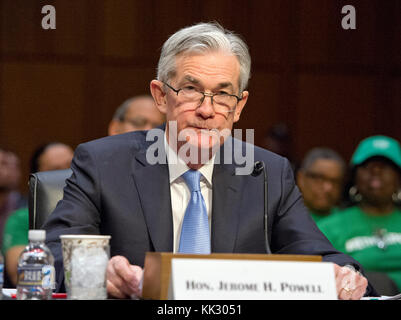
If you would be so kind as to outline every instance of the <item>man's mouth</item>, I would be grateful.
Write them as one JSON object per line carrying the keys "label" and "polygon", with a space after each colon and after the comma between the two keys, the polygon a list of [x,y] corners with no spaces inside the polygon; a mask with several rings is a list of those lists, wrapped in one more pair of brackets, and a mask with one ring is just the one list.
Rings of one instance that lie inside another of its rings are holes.
{"label": "man's mouth", "polygon": [[214,129],[211,129],[204,126],[190,126],[186,129],[190,129],[192,128],[198,130],[205,130],[209,131]]}

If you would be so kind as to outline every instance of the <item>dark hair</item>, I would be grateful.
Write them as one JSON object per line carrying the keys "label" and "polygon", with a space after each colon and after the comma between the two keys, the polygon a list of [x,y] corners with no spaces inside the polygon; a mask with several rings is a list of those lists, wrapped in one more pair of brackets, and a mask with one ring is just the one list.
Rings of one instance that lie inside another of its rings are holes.
{"label": "dark hair", "polygon": [[335,151],[331,149],[327,148],[313,148],[307,153],[302,162],[300,169],[304,170],[308,170],[314,163],[316,160],[321,159],[333,160],[339,163],[344,171],[346,170],[346,165],[342,157]]}
{"label": "dark hair", "polygon": [[55,145],[64,145],[63,143],[59,142],[50,142],[42,145],[41,145],[35,149],[31,157],[30,162],[30,171],[31,173],[35,173],[39,171],[39,159],[44,152],[50,147],[54,146]]}
{"label": "dark hair", "polygon": [[112,119],[117,120],[121,122],[123,122],[125,119],[126,114],[131,104],[136,101],[140,99],[144,99],[145,98],[153,100],[152,96],[145,94],[144,95],[140,95],[138,96],[132,97],[124,101],[116,110],[114,114]]}
{"label": "dark hair", "polygon": [[288,126],[284,123],[277,123],[268,129],[265,135],[265,137],[270,137],[277,140],[284,142],[289,142],[291,139],[290,130],[289,132]]}

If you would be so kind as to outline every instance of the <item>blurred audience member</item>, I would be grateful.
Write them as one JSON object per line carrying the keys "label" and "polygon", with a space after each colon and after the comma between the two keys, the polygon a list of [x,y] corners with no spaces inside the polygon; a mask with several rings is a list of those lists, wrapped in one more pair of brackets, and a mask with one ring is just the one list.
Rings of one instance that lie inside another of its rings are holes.
{"label": "blurred audience member", "polygon": [[[5,257],[6,268],[5,268],[8,276],[13,285],[15,285],[17,280],[17,267],[19,255],[28,243],[29,217],[28,207],[25,207],[15,211],[8,217],[4,230],[4,236],[2,249]],[[69,168],[73,155],[73,151],[71,147],[59,142],[53,142],[41,146],[35,150],[31,158],[30,167],[31,174],[40,171],[45,171],[65,169]]]}
{"label": "blurred audience member", "polygon": [[265,136],[264,143],[264,147],[269,150],[280,155],[285,157],[290,160],[291,156],[291,138],[289,130],[286,124],[282,123],[278,123],[269,128]]}
{"label": "blurred audience member", "polygon": [[297,173],[297,183],[303,195],[304,201],[313,219],[316,222],[328,216],[337,210],[337,206],[341,198],[344,176],[346,168],[345,162],[339,154],[333,150],[328,148],[314,148],[308,152],[304,158],[300,168]]}
{"label": "blurred audience member", "polygon": [[149,130],[162,124],[165,120],[164,116],[157,108],[152,97],[147,95],[133,97],[127,100],[117,109],[109,125],[108,132],[109,135],[113,135],[138,130]]}
{"label": "blurred audience member", "polygon": [[[399,290],[401,290],[401,211],[395,204],[401,200],[401,147],[398,141],[386,136],[372,136],[361,141],[351,159],[351,177],[353,185],[350,189],[350,196],[354,202],[354,205],[321,221],[318,225],[323,232],[337,249],[350,255],[361,263],[367,272],[380,272],[385,274],[397,284]],[[380,284],[373,284],[380,293]]]}
{"label": "blurred audience member", "polygon": [[65,144],[58,142],[52,142],[43,145],[36,149],[33,154],[31,158],[30,165],[30,169],[31,173],[43,171],[59,170],[69,168],[73,155],[73,151],[71,147]]}
{"label": "blurred audience member", "polygon": [[291,135],[289,129],[287,125],[283,123],[277,123],[268,129],[265,136],[262,146],[263,147],[288,159],[290,162],[294,171],[296,170],[297,164],[293,158],[292,151],[292,140]]}
{"label": "blurred audience member", "polygon": [[26,205],[26,200],[17,190],[20,180],[21,173],[20,168],[20,162],[17,156],[12,152],[0,149],[0,245],[2,245],[3,235],[3,231],[5,223],[10,213],[19,208]]}

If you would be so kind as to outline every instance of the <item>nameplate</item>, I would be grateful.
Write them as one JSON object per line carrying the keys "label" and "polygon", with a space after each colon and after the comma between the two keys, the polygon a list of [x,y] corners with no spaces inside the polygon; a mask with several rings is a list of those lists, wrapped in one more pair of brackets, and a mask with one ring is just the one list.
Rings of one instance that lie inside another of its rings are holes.
{"label": "nameplate", "polygon": [[181,258],[171,260],[171,274],[168,298],[176,300],[330,300],[337,299],[334,271],[333,263],[323,262],[309,262],[242,260],[200,259],[185,259]]}

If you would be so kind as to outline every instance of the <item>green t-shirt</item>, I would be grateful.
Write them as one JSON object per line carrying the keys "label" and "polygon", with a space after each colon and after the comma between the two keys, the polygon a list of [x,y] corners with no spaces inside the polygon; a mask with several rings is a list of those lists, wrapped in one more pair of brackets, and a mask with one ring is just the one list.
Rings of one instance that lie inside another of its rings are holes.
{"label": "green t-shirt", "polygon": [[393,279],[401,291],[401,211],[397,208],[390,214],[383,216],[375,216],[369,215],[362,211],[357,205],[346,209],[328,217],[317,224],[320,229],[326,236],[337,250],[341,251],[351,256],[359,262],[366,271],[374,271],[387,273],[389,277]]}
{"label": "green t-shirt", "polygon": [[5,225],[3,235],[3,245],[2,250],[4,255],[10,248],[19,245],[28,245],[29,217],[29,213],[28,208],[21,208],[21,209],[14,211],[8,218]]}
{"label": "green t-shirt", "polygon": [[331,209],[329,214],[325,215],[319,214],[312,210],[309,210],[310,215],[316,224],[321,222],[321,221],[325,219],[333,214],[337,213],[340,210],[336,207]]}

